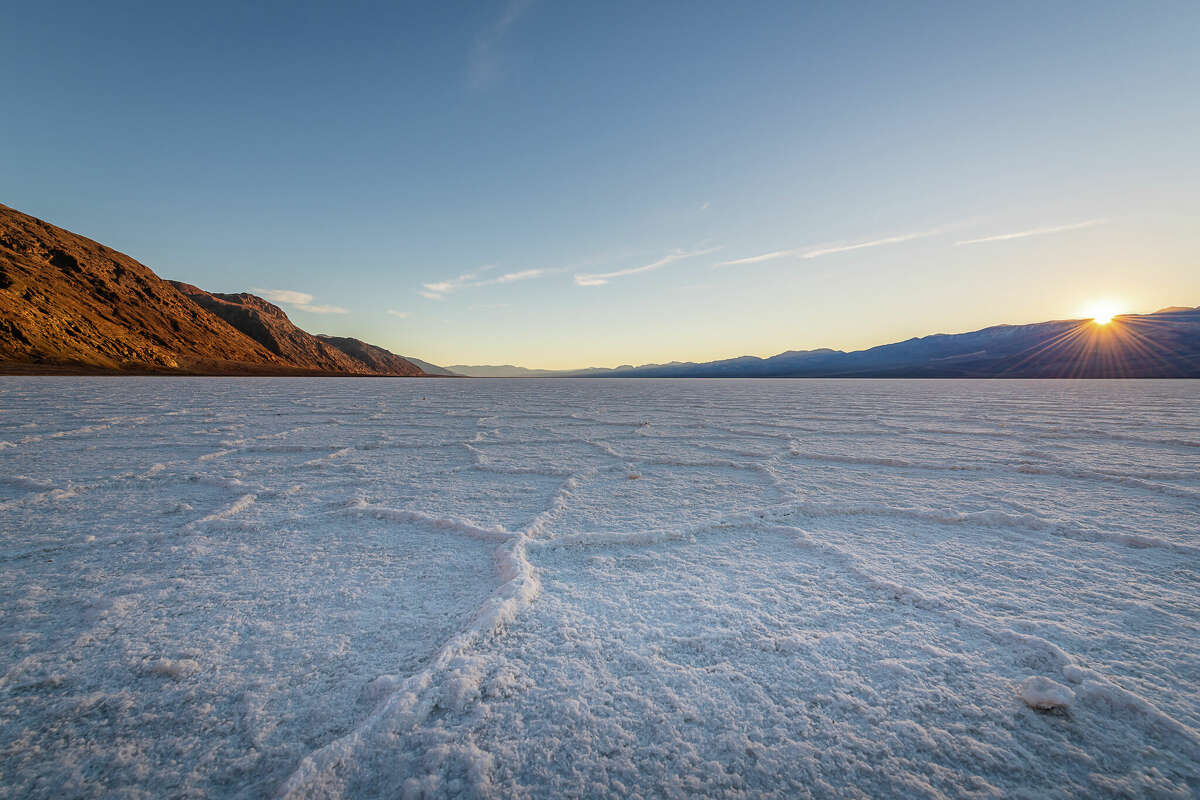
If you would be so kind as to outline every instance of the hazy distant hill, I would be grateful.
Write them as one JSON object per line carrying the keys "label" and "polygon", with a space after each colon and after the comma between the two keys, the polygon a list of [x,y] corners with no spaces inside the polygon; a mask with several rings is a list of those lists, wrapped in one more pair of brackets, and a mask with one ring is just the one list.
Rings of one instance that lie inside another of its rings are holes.
{"label": "hazy distant hill", "polygon": [[0,372],[152,372],[198,374],[316,374],[421,376],[420,368],[395,355],[369,345],[338,347],[339,340],[321,340],[294,326],[280,308],[252,294],[214,294],[190,285],[163,280],[142,264],[110,248],[0,204]]}
{"label": "hazy distant hill", "polygon": [[512,365],[456,365],[448,368],[456,374],[469,377],[486,377],[491,378],[514,377],[588,377],[606,374],[621,370],[628,370],[657,367],[665,365],[644,365],[638,368],[631,365],[625,365],[614,368],[602,368],[594,367],[582,369],[562,370],[531,369]]}
{"label": "hazy distant hill", "polygon": [[478,366],[464,365],[453,365],[446,368],[451,372],[469,377],[559,377],[569,373],[562,371],[531,369],[509,365],[482,365]]}
{"label": "hazy distant hill", "polygon": [[441,376],[462,377],[458,374],[449,369],[433,364],[411,356],[405,356],[405,359],[418,366],[425,374],[435,376]]}

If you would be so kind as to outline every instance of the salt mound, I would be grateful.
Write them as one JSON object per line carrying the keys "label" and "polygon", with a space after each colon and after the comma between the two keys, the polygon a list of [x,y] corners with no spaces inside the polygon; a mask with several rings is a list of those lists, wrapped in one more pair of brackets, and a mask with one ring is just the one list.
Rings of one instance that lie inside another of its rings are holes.
{"label": "salt mound", "polygon": [[1064,685],[1043,676],[1030,676],[1021,683],[1018,693],[1022,700],[1031,708],[1044,711],[1067,708],[1075,699],[1075,692]]}

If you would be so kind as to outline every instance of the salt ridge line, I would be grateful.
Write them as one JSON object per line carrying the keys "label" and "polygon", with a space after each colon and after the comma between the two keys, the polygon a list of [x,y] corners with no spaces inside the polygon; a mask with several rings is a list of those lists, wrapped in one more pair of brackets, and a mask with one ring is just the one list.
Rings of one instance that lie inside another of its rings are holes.
{"label": "salt ridge line", "polygon": [[[685,440],[694,447],[705,451],[709,451],[724,456],[731,456],[762,461],[770,459],[778,461],[781,454],[777,445],[773,446],[765,441],[762,445],[763,450],[748,450],[746,445],[724,445],[708,442],[696,442],[689,440]],[[655,442],[664,440],[655,437]]]}
{"label": "salt ridge line", "polygon": [[124,425],[134,426],[145,424],[151,420],[151,416],[139,416],[141,417],[123,418],[119,417],[103,419],[99,422],[77,428],[49,433],[27,435],[16,441],[0,441],[0,450],[18,447],[22,445],[35,443],[43,441],[93,433],[100,433]]}
{"label": "salt ridge line", "polygon": [[772,465],[779,463],[781,453],[763,456],[755,455],[746,458],[761,458],[761,461],[740,461],[718,458],[687,458],[681,457],[659,458],[641,458],[620,452],[604,441],[579,438],[574,441],[600,449],[604,454],[626,465],[631,471],[636,471],[636,465],[703,468],[708,467],[734,469],[763,474],[767,476],[771,485],[786,497],[795,497],[794,492],[790,492]]}
{"label": "salt ridge line", "polygon": [[441,517],[423,512],[405,509],[399,509],[370,503],[360,497],[348,502],[340,513],[346,514],[371,516],[380,519],[421,524],[441,530],[448,530],[485,541],[494,542],[509,542],[519,537],[521,533],[507,530],[498,525],[493,528],[486,528],[458,518]]}
{"label": "salt ridge line", "polygon": [[[458,443],[472,454],[472,463],[468,468],[499,474],[522,475],[541,475],[549,477],[570,478],[575,475],[571,470],[555,470],[546,468],[500,465],[496,464],[487,454],[475,445],[485,443],[487,434],[492,433],[499,434],[499,429],[484,430],[479,429],[470,440]],[[490,417],[479,417],[476,424],[482,428]]]}
{"label": "salt ridge line", "polygon": [[[968,512],[868,503],[845,505],[788,500],[752,511],[741,511],[675,529],[660,528],[622,532],[601,532],[572,534],[541,538],[547,521],[566,507],[566,499],[581,481],[600,472],[595,469],[570,477],[552,501],[552,507],[541,513],[526,533],[534,540],[528,543],[542,547],[570,547],[609,544],[652,544],[669,541],[688,540],[705,531],[752,524],[769,516],[789,516],[796,512],[808,517],[874,516],[907,518],[944,525],[976,525],[1020,531],[1046,531],[1081,541],[1113,543],[1135,548],[1158,548],[1186,554],[1200,554],[1200,549],[1145,535],[1094,531],[1028,514],[1017,515],[995,510]],[[460,519],[441,517],[417,511],[391,508],[355,499],[338,513],[363,514],[383,519],[422,524],[442,530],[451,530],[488,541],[508,541],[521,535],[498,526],[488,529]],[[260,497],[295,493],[300,487],[277,491],[255,486],[259,492],[243,495],[231,504],[185,526],[187,531],[203,524],[227,519],[250,507]],[[192,474],[188,479],[227,489],[252,488],[239,479],[216,479]],[[6,554],[5,561],[15,560],[42,552]]]}
{"label": "salt ridge line", "polygon": [[981,465],[960,465],[929,462],[919,462],[897,457],[869,456],[862,456],[806,452],[797,447],[793,447],[789,452],[793,456],[815,461],[840,464],[874,466],[886,466],[938,471],[986,471],[988,467]]}
{"label": "salt ridge line", "polygon": [[[918,424],[907,425],[875,418],[866,420],[889,432],[910,433],[927,433],[975,438],[993,438],[1023,441],[1040,438],[1049,438],[1064,441],[1085,441],[1096,438],[1108,441],[1195,448],[1200,446],[1200,440],[1174,437],[1158,437],[1147,435],[1122,434],[1098,428],[1068,429],[1059,424],[1030,422],[1005,422],[1002,428],[981,430],[962,428],[952,428]],[[800,431],[837,436],[872,435],[872,431],[851,431],[760,421],[755,423],[759,427],[776,429],[782,431]],[[770,437],[781,437],[785,434],[757,432],[743,428],[715,426],[732,433]],[[806,417],[805,422],[822,421],[844,424],[847,419]]]}
{"label": "salt ridge line", "polygon": [[[1088,470],[1043,468],[1024,465],[1020,470],[1032,474],[1045,474],[1107,481],[1186,498],[1198,497],[1197,493],[1184,488],[1151,483]],[[764,464],[746,463],[721,459],[684,459],[674,458],[649,460],[641,462],[669,466],[702,466],[725,467],[766,472],[782,490],[782,485],[774,471]],[[1186,545],[1176,545],[1157,538],[1131,534],[1092,533],[1088,535],[1073,537],[1091,541],[1105,540],[1137,547],[1163,547],[1190,552]],[[74,486],[66,489],[55,489],[40,495],[17,498],[0,505],[2,509],[33,502],[72,497],[93,487]],[[229,489],[250,488],[262,496],[280,494],[263,486],[252,486],[236,479],[216,480],[193,473],[189,479]],[[476,464],[477,468],[499,473],[538,474],[561,477],[563,472],[532,468],[504,467],[493,464]],[[571,437],[575,441],[599,447],[612,457],[626,461],[627,456],[616,451],[606,444],[587,439]],[[302,426],[253,438],[281,438],[314,426]],[[201,455],[198,460],[202,461],[237,451],[222,451],[216,454]],[[467,444],[468,449],[482,457],[477,449]],[[143,423],[148,417],[134,418]],[[835,455],[830,460],[841,460]],[[978,515],[986,512],[972,512]],[[900,466],[898,459],[894,465]]]}
{"label": "salt ridge line", "polygon": [[[208,476],[202,473],[191,473],[181,476],[163,475],[168,466],[179,466],[190,462],[185,460],[154,464],[143,472],[126,472],[110,475],[90,484],[68,484],[65,488],[57,487],[11,499],[0,504],[0,511],[74,498],[92,491],[107,489],[132,479],[151,480],[162,477],[181,477],[186,482],[194,482],[232,491],[254,489],[252,493],[244,494],[230,505],[183,526],[182,531],[188,532],[203,524],[234,516],[249,507],[257,499],[295,494],[303,488],[298,485],[276,491],[260,484],[248,484],[236,478],[224,478]],[[117,539],[89,540],[16,552],[0,553],[0,564],[48,553],[90,548],[100,544],[110,545],[129,537],[118,537]],[[26,481],[10,479],[0,481],[4,483],[26,485]],[[172,535],[170,531],[158,533],[160,538]]]}
{"label": "salt ridge line", "polygon": [[355,452],[356,447],[343,447],[325,455],[303,462],[302,466],[319,466],[327,464]]}
{"label": "salt ridge line", "polygon": [[1067,467],[1048,467],[1031,464],[1023,464],[1017,467],[1017,471],[1026,474],[1047,475],[1117,484],[1175,497],[1200,501],[1200,491],[1187,488],[1158,483],[1129,475],[1115,474],[1093,470]]}
{"label": "salt ridge line", "polygon": [[22,475],[0,475],[0,484],[33,491],[46,491],[55,488],[52,482],[37,479]]}
{"label": "salt ridge line", "polygon": [[417,512],[373,506],[360,498],[350,502],[346,510],[352,513],[370,513],[401,521],[422,523],[483,539],[501,541],[495,552],[497,570],[503,582],[486,600],[467,629],[454,636],[439,651],[430,665],[404,680],[396,676],[380,676],[370,686],[372,693],[385,695],[371,714],[350,733],[306,756],[276,794],[280,798],[309,797],[322,790],[314,784],[321,776],[353,759],[356,748],[377,728],[388,723],[406,727],[415,726],[429,715],[437,702],[432,692],[437,677],[446,672],[455,660],[486,635],[494,635],[512,622],[521,611],[535,600],[542,588],[535,569],[527,557],[526,546],[535,537],[542,535],[549,521],[566,506],[567,500],[585,476],[581,474],[567,479],[554,497],[549,508],[540,513],[520,532],[510,532],[500,527],[488,529],[459,520],[451,520]]}
{"label": "salt ridge line", "polygon": [[[573,442],[590,446],[600,450],[603,454],[624,464],[631,474],[637,473],[636,464],[645,465],[695,467],[717,467],[741,470],[765,474],[773,486],[785,496],[793,496],[773,467],[779,460],[781,454],[751,454],[744,457],[765,459],[761,462],[708,458],[685,459],[681,457],[667,458],[638,458],[618,451],[605,441],[571,436],[566,441],[554,440],[553,444]],[[478,432],[473,442],[461,443],[475,455],[474,468],[501,474],[535,474],[553,477],[568,477],[574,474],[567,470],[558,471],[545,468],[497,465],[471,443],[481,443],[482,432]],[[687,440],[686,436],[678,439]],[[636,441],[632,438],[623,440]],[[515,444],[526,444],[522,441]]]}
{"label": "salt ridge line", "polygon": [[543,537],[547,530],[550,522],[566,510],[569,499],[582,484],[582,482],[592,477],[598,473],[598,469],[594,469],[568,477],[552,498],[550,506],[535,517],[522,533],[533,543]]}
{"label": "salt ridge line", "polygon": [[763,527],[792,534],[800,546],[814,549],[832,556],[842,564],[843,569],[892,599],[952,619],[960,626],[975,630],[1000,643],[1016,645],[1039,654],[1036,662],[1058,667],[1062,677],[1072,684],[1081,684],[1082,698],[1102,701],[1111,706],[1119,704],[1127,710],[1134,711],[1152,727],[1167,735],[1168,741],[1192,759],[1200,759],[1200,732],[1165,713],[1149,700],[1122,687],[1099,672],[1079,665],[1078,659],[1057,645],[1042,637],[1018,632],[1009,628],[997,629],[963,613],[940,598],[933,598],[918,590],[875,575],[861,565],[861,561],[841,548],[815,538],[801,527],[775,524]]}
{"label": "salt ridge line", "polygon": [[714,530],[727,526],[720,521],[715,520],[696,524],[677,529],[663,528],[632,531],[609,531],[589,533],[564,534],[545,539],[530,541],[529,546],[535,549],[581,548],[606,545],[651,545],[676,541],[694,542],[698,533],[709,530]]}
{"label": "salt ridge line", "polygon": [[[1053,476],[1118,484],[1151,492],[1187,499],[1200,500],[1200,491],[1151,481],[1138,476],[1124,474],[1113,471],[1102,471],[1079,468],[1045,466],[1023,462],[1015,467],[1015,471],[1023,474]],[[1002,462],[994,462],[990,465],[962,464],[964,465],[914,461],[897,457],[862,456],[806,452],[798,448],[792,448],[791,455],[808,460],[851,465],[880,466],[936,471],[996,472],[1004,470],[1008,465]],[[1173,477],[1182,477],[1183,473],[1167,473]]]}
{"label": "salt ridge line", "polygon": [[252,493],[261,498],[277,497],[295,493],[301,487],[295,486],[284,489],[271,489],[264,484],[247,482],[235,477],[224,477],[207,473],[194,472],[182,476],[184,481],[235,492]]}
{"label": "salt ridge line", "polygon": [[255,494],[245,494],[224,508],[209,514],[186,525],[184,530],[192,530],[205,524],[228,519],[239,514],[255,504],[258,498]]}
{"label": "salt ridge line", "polygon": [[[422,721],[436,705],[434,697],[420,696],[432,687],[436,673],[431,669],[396,685],[384,678],[373,684],[376,689],[390,692],[379,714],[375,714],[349,737],[310,757],[285,785],[280,796],[290,797],[303,790],[320,789],[309,785],[326,771],[351,758],[362,737],[387,718],[409,727]],[[997,630],[949,608],[939,599],[931,598],[917,590],[874,575],[841,549],[814,539],[804,530],[793,526],[759,523],[764,530],[782,530],[793,534],[803,546],[815,548],[837,558],[843,566],[871,588],[895,600],[927,610],[949,615],[961,623],[979,631],[996,640],[1018,645],[1039,654],[1038,661],[1045,662],[1048,655],[1062,670],[1075,664],[1074,658],[1048,640],[1006,629]],[[1100,674],[1089,670],[1082,694],[1088,698],[1116,698],[1152,722],[1155,727],[1172,735],[1172,744],[1190,754],[1198,752],[1197,733],[1160,710],[1149,701],[1113,683]],[[642,532],[613,536],[574,535],[541,541],[539,545],[567,544],[581,546],[621,543],[649,544],[683,537],[681,531],[659,531],[655,537]],[[523,567],[529,569],[532,580],[537,581],[524,550],[527,537],[547,514],[555,513],[576,486],[568,480],[551,507],[520,533],[512,535],[511,544],[521,546],[519,567],[505,570],[498,554],[502,577],[519,578]],[[511,604],[497,592],[477,617],[487,630],[494,630],[516,617],[505,615]],[[451,641],[435,661],[434,668],[441,672],[477,640],[478,636],[463,637],[482,626],[476,625]],[[527,605],[537,596],[535,592],[524,598]],[[710,523],[699,528],[717,528],[721,523]],[[725,525],[739,524],[729,519]],[[1069,680],[1074,673],[1063,675]]]}
{"label": "salt ridge line", "polygon": [[1165,480],[1200,481],[1200,470],[1194,471],[1166,470],[1149,470],[1137,472],[1133,472],[1103,469],[1090,470],[1103,475],[1122,478],[1138,478],[1152,480]]}
{"label": "salt ridge line", "polygon": [[871,516],[898,517],[946,525],[976,525],[988,528],[1021,531],[1043,531],[1081,541],[1114,543],[1136,548],[1157,548],[1189,555],[1200,555],[1200,547],[1168,541],[1157,537],[1140,534],[1099,531],[1061,520],[1051,520],[1031,514],[1014,514],[993,509],[965,512],[948,509],[891,506],[883,503],[863,502],[842,505],[809,501],[799,501],[790,503],[780,503],[759,512],[763,518],[796,513],[810,517]]}
{"label": "salt ridge line", "polygon": [[[187,523],[177,530],[164,530],[151,534],[139,534],[103,539],[89,538],[85,540],[50,546],[39,547],[24,551],[0,553],[0,563],[8,563],[43,554],[91,549],[97,546],[109,546],[133,539],[160,540],[183,534],[191,533],[206,525],[220,522],[233,518],[252,506],[261,498],[293,495],[303,488],[297,485],[283,490],[263,489],[256,493],[243,494],[232,502],[205,516]],[[130,477],[142,477],[127,472],[98,483],[79,488],[79,491],[55,489],[45,494],[54,500],[66,499],[100,488],[107,488]],[[228,479],[223,481],[214,480],[209,483],[216,488],[243,488],[249,485],[235,479]],[[187,475],[185,480],[196,481],[197,475]],[[151,470],[149,477],[160,474],[162,470]],[[7,505],[0,505],[0,510],[6,509]],[[29,498],[18,498],[25,502]]]}
{"label": "salt ridge line", "polygon": [[87,491],[91,487],[69,484],[66,488],[58,487],[11,499],[0,504],[0,511],[8,510],[28,505],[37,505],[49,501],[53,501],[75,497]]}
{"label": "salt ridge line", "polygon": [[[965,512],[907,509],[888,506],[878,506],[884,513],[952,524],[973,522],[991,527],[1004,527],[1006,523],[1032,530],[1046,530],[1048,525],[1058,534],[1085,541],[1107,541],[1137,548],[1158,547],[1187,553],[1200,551],[1187,545],[1172,543],[1157,537],[1138,534],[1085,531],[1048,522],[1032,515],[1012,515],[1007,512],[990,510]],[[767,475],[775,487],[786,497],[796,497],[771,465],[778,462],[780,456],[768,456],[764,460],[747,462],[723,459],[685,458],[681,457],[667,458],[636,459],[619,452],[605,442],[578,437],[575,441],[596,447],[610,457],[626,462],[664,466],[705,467],[720,467],[760,472]],[[1005,472],[1005,464],[983,465],[946,465],[916,462],[900,459],[815,454],[802,452],[795,441],[789,439],[790,454],[804,458],[837,463],[903,467],[930,470],[985,472]],[[1186,499],[1200,498],[1200,493],[1186,488],[1154,483],[1134,478],[1125,478],[1079,469],[1057,470],[1022,464],[1016,471],[1114,483]],[[500,472],[555,474],[534,468],[505,468],[476,464],[480,468]],[[872,513],[868,510],[847,510],[838,513],[855,514]],[[482,457],[477,448],[467,444],[468,449]]]}
{"label": "salt ridge line", "polygon": [[[462,443],[474,456],[474,463],[464,468],[500,474],[519,475],[542,475],[550,477],[568,477],[574,473],[567,470],[554,470],[546,468],[499,465],[496,464],[481,451],[468,443]],[[462,468],[457,468],[459,472]]]}
{"label": "salt ridge line", "polygon": [[458,441],[434,442],[413,442],[391,441],[361,443],[355,447],[360,451],[415,450],[460,449],[463,443]]}
{"label": "salt ridge line", "polygon": [[335,449],[338,445],[316,445],[294,444],[262,445],[247,444],[236,447],[237,452],[254,454],[258,453],[271,454],[275,453],[288,454],[294,454],[320,452],[328,453],[331,449]]}
{"label": "salt ridge line", "polygon": [[1079,541],[1122,545],[1134,549],[1161,549],[1185,555],[1200,555],[1200,548],[1141,534],[1098,531],[1030,514],[1014,514],[997,510],[962,512],[946,509],[892,506],[880,503],[862,503],[846,505],[790,499],[756,509],[733,512],[677,528],[653,528],[630,531],[601,531],[589,533],[562,534],[528,543],[538,548],[546,548],[620,544],[655,544],[667,541],[691,541],[704,532],[741,527],[752,528],[770,522],[791,529],[777,520],[797,514],[809,518],[870,517],[911,519],[943,526],[976,526],[1018,532],[1047,532]]}
{"label": "salt ridge line", "polygon": [[1135,549],[1161,549],[1185,555],[1200,555],[1200,547],[1177,543],[1142,534],[1098,531],[1030,514],[1014,514],[997,510],[963,512],[946,509],[895,506],[879,503],[861,503],[846,505],[790,499],[753,510],[732,512],[675,529],[657,528],[631,531],[566,534],[530,543],[539,547],[584,546],[591,544],[653,544],[667,541],[692,540],[701,533],[724,528],[750,527],[796,514],[810,518],[871,517],[911,519],[946,526],[975,526],[1019,532],[1047,532],[1079,541],[1116,544]]}
{"label": "salt ridge line", "polygon": [[1200,439],[1183,439],[1172,437],[1154,437],[1115,433],[1098,429],[1085,429],[1078,431],[1072,431],[1068,433],[1057,431],[1045,434],[1047,437],[1063,440],[1086,440],[1090,438],[1098,438],[1116,442],[1125,442],[1193,448],[1200,448]]}

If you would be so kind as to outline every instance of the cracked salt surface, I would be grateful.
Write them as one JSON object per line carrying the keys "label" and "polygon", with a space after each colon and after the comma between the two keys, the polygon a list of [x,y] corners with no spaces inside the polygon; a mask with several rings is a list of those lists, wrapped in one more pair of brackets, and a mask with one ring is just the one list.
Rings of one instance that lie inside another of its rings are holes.
{"label": "cracked salt surface", "polygon": [[1200,387],[1196,382],[608,381],[4,378],[0,392],[0,797],[651,797],[941,797],[1193,796],[1200,791]]}

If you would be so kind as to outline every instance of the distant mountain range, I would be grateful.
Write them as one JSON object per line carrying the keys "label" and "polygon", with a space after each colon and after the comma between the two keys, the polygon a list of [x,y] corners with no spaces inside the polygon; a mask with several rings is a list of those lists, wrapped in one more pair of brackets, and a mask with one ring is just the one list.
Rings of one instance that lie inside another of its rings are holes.
{"label": "distant mountain range", "polygon": [[942,378],[1200,377],[1200,308],[1170,307],[1148,315],[1120,315],[1104,326],[1091,320],[1062,320],[1023,325],[1001,325],[961,334],[938,334],[853,352],[828,349],[785,352],[765,359],[751,356],[701,363],[685,362],[557,371],[528,369],[510,365],[441,367],[352,338],[313,335],[294,326],[281,308],[255,295],[212,293],[186,283],[163,280],[134,259],[87,239],[0,204],[0,373],[155,373],[180,374],[676,378],[768,378],[815,377]]}
{"label": "distant mountain range", "polygon": [[211,293],[189,284],[164,280],[129,256],[0,204],[0,373],[165,373],[172,374],[426,376],[422,367],[385,349],[351,338],[314,336],[293,325],[281,308],[255,295]]}
{"label": "distant mountain range", "polygon": [[748,356],[702,363],[684,362],[560,371],[530,370],[511,366],[483,367],[459,365],[449,368],[461,375],[483,377],[732,378],[862,377],[881,378],[1042,378],[1185,377],[1200,378],[1200,308],[1170,307],[1151,314],[1118,316],[1104,326],[1085,319],[1055,321],[1023,325],[1001,325],[961,334],[938,334],[853,352],[828,349],[790,351],[766,358]]}

